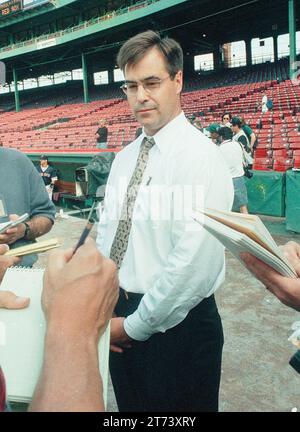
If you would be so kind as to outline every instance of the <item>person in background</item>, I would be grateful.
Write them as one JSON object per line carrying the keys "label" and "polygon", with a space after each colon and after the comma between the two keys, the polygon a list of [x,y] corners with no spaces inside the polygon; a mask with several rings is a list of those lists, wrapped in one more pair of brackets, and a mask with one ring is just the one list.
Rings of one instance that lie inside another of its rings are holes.
{"label": "person in background", "polygon": [[250,154],[251,152],[250,143],[247,136],[243,130],[242,127],[242,122],[241,118],[237,117],[233,117],[231,121],[231,127],[233,134],[233,140],[239,142],[243,147],[246,152]]}
{"label": "person in background", "polygon": [[99,124],[99,127],[96,132],[96,137],[97,143],[96,147],[99,148],[103,148],[101,149],[107,148],[108,133],[108,129],[106,123],[106,119],[102,119]]}
{"label": "person in background", "polygon": [[225,126],[219,129],[220,144],[219,148],[221,153],[229,168],[232,177],[234,188],[234,202],[232,207],[232,211],[236,211],[238,210],[242,213],[248,214],[247,206],[248,202],[247,189],[246,190],[243,164],[244,166],[244,158],[243,151],[241,147],[237,142],[232,140],[233,136],[232,130],[228,127]]}
{"label": "person in background", "polygon": [[262,114],[265,114],[269,110],[267,105],[268,99],[267,93],[266,95],[264,91],[261,92],[262,96],[261,104]]}
{"label": "person in background", "polygon": [[220,129],[220,125],[217,123],[213,123],[206,127],[206,131],[210,134],[210,138],[213,143],[218,144],[219,142],[219,135],[218,133]]}
{"label": "person in background", "polygon": [[240,117],[241,121],[242,129],[246,135],[250,144],[252,155],[257,146],[258,142],[256,135],[253,131],[251,127],[246,123],[244,117]]}
{"label": "person in background", "polygon": [[44,182],[47,191],[49,196],[49,199],[52,200],[53,189],[56,182],[57,182],[58,178],[57,170],[51,165],[49,165],[49,161],[47,156],[45,155],[41,155],[40,159],[40,163],[38,167],[37,165],[37,170]]}
{"label": "person in background", "polygon": [[232,116],[230,112],[225,112],[222,117],[222,122],[220,126],[225,127],[223,126],[230,127],[231,127],[231,122]]}
{"label": "person in background", "polygon": [[[242,129],[246,136],[250,145],[250,146],[252,153],[255,149],[257,145],[257,138],[255,134],[248,124],[246,123],[244,118],[240,115],[239,117],[241,121],[241,125]],[[231,122],[232,118],[231,112],[227,112],[223,114],[221,127],[224,126],[230,127],[232,126]]]}
{"label": "person in background", "polygon": [[[44,184],[34,165],[27,156],[18,151],[6,148],[0,147],[0,222],[5,222],[9,220],[15,220],[25,213],[29,214],[30,219],[14,228],[7,229],[4,233],[0,234],[0,244],[9,244],[11,248],[26,245],[35,242],[35,239],[50,231],[53,225],[56,211],[54,205],[50,200]],[[37,259],[37,254],[24,256],[20,264],[23,266],[31,267]]]}
{"label": "person in background", "polygon": [[[107,325],[118,297],[119,286],[116,267],[112,261],[103,257],[98,251],[93,240],[87,239],[86,243],[78,249],[74,255],[73,249],[56,251],[50,254],[44,278],[44,284],[42,296],[42,306],[46,320],[46,330],[44,356],[41,373],[28,411],[62,412],[67,411],[77,412],[82,411],[104,411],[102,379],[100,375],[98,361],[98,342]],[[0,291],[0,307],[15,308],[27,307],[30,299],[21,299],[17,297],[13,300],[7,298],[6,293]],[[6,410],[5,382],[4,376],[0,367],[0,411]],[[6,267],[16,262],[8,261],[8,257],[1,256],[7,248],[3,246],[0,252],[0,278]]]}
{"label": "person in background", "polygon": [[[114,260],[119,269],[120,295],[111,324],[111,343],[110,370],[119,411],[155,412],[160,411],[217,411],[223,340],[222,325],[213,294],[224,280],[224,248],[191,218],[192,209],[184,208],[186,216],[177,214],[183,210],[182,200],[172,190],[189,190],[191,202],[198,202],[200,195],[203,206],[225,210],[231,210],[233,195],[232,179],[218,149],[198,130],[190,124],[181,109],[181,95],[183,83],[183,53],[179,44],[171,38],[163,38],[157,33],[148,30],[126,41],[118,53],[117,63],[126,78],[122,88],[137,120],[143,127],[143,134],[115,156],[109,176],[103,210],[98,228],[97,245],[104,254]],[[164,207],[157,208],[157,199],[150,199],[153,192]]]}

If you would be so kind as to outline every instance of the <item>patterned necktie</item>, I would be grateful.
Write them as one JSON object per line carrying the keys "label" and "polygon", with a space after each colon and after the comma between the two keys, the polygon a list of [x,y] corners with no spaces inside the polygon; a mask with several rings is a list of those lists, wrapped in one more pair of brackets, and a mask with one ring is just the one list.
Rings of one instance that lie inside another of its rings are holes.
{"label": "patterned necktie", "polygon": [[145,137],[142,142],[136,165],[127,189],[122,208],[121,215],[111,249],[110,253],[110,257],[117,265],[120,268],[127,250],[129,237],[132,224],[132,219],[133,211],[136,199],[148,161],[150,149],[155,145],[154,139]]}

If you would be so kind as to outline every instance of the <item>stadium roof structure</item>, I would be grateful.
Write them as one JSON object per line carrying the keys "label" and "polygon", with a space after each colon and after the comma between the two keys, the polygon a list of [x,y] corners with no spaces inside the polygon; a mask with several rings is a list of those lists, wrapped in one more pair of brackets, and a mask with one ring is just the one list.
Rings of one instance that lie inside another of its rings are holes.
{"label": "stadium roof structure", "polygon": [[[116,54],[122,42],[138,32],[148,29],[153,29],[177,39],[183,47],[185,55],[194,55],[211,52],[220,44],[240,40],[250,40],[255,37],[264,38],[289,32],[288,0],[229,0],[225,2],[217,0],[153,0],[131,1],[129,6],[106,13],[102,16],[94,16],[109,2],[101,0],[52,0],[48,3],[0,20],[0,39],[2,36],[2,48],[0,44],[0,58],[6,65],[8,83],[13,80],[13,68],[17,71],[19,80],[52,74],[82,67],[82,53],[86,57],[89,73],[104,70],[114,69]],[[300,17],[300,2],[296,2],[296,16]],[[17,34],[25,34],[24,40],[16,41]],[[296,30],[300,30],[299,17],[296,21]],[[47,28],[48,32],[40,33],[42,28]],[[4,40],[10,41],[6,46]]]}

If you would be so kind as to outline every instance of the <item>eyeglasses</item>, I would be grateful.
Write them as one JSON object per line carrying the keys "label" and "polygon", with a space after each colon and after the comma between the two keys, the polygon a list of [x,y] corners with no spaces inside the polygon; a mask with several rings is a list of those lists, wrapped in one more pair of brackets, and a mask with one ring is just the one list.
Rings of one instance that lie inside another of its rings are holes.
{"label": "eyeglasses", "polygon": [[229,117],[223,117],[223,120],[229,120]]}
{"label": "eyeglasses", "polygon": [[159,89],[161,85],[166,79],[170,78],[170,74],[166,77],[161,79],[159,78],[154,78],[156,77],[146,79],[140,82],[128,81],[121,85],[120,87],[127,96],[130,95],[136,95],[138,91],[139,86],[142,85],[143,89],[149,94],[154,92]]}

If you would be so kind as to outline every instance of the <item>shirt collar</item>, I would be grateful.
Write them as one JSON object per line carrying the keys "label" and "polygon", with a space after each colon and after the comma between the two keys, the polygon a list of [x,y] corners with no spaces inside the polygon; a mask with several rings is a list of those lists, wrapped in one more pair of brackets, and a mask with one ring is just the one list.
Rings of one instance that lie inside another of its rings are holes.
{"label": "shirt collar", "polygon": [[[189,123],[184,114],[182,110],[181,113],[168,123],[153,136],[156,145],[161,152],[168,151],[171,146],[172,146],[172,142],[178,138],[178,133],[185,125]],[[148,136],[145,133],[143,127],[143,131],[140,137],[141,137],[141,143],[143,139]]]}

